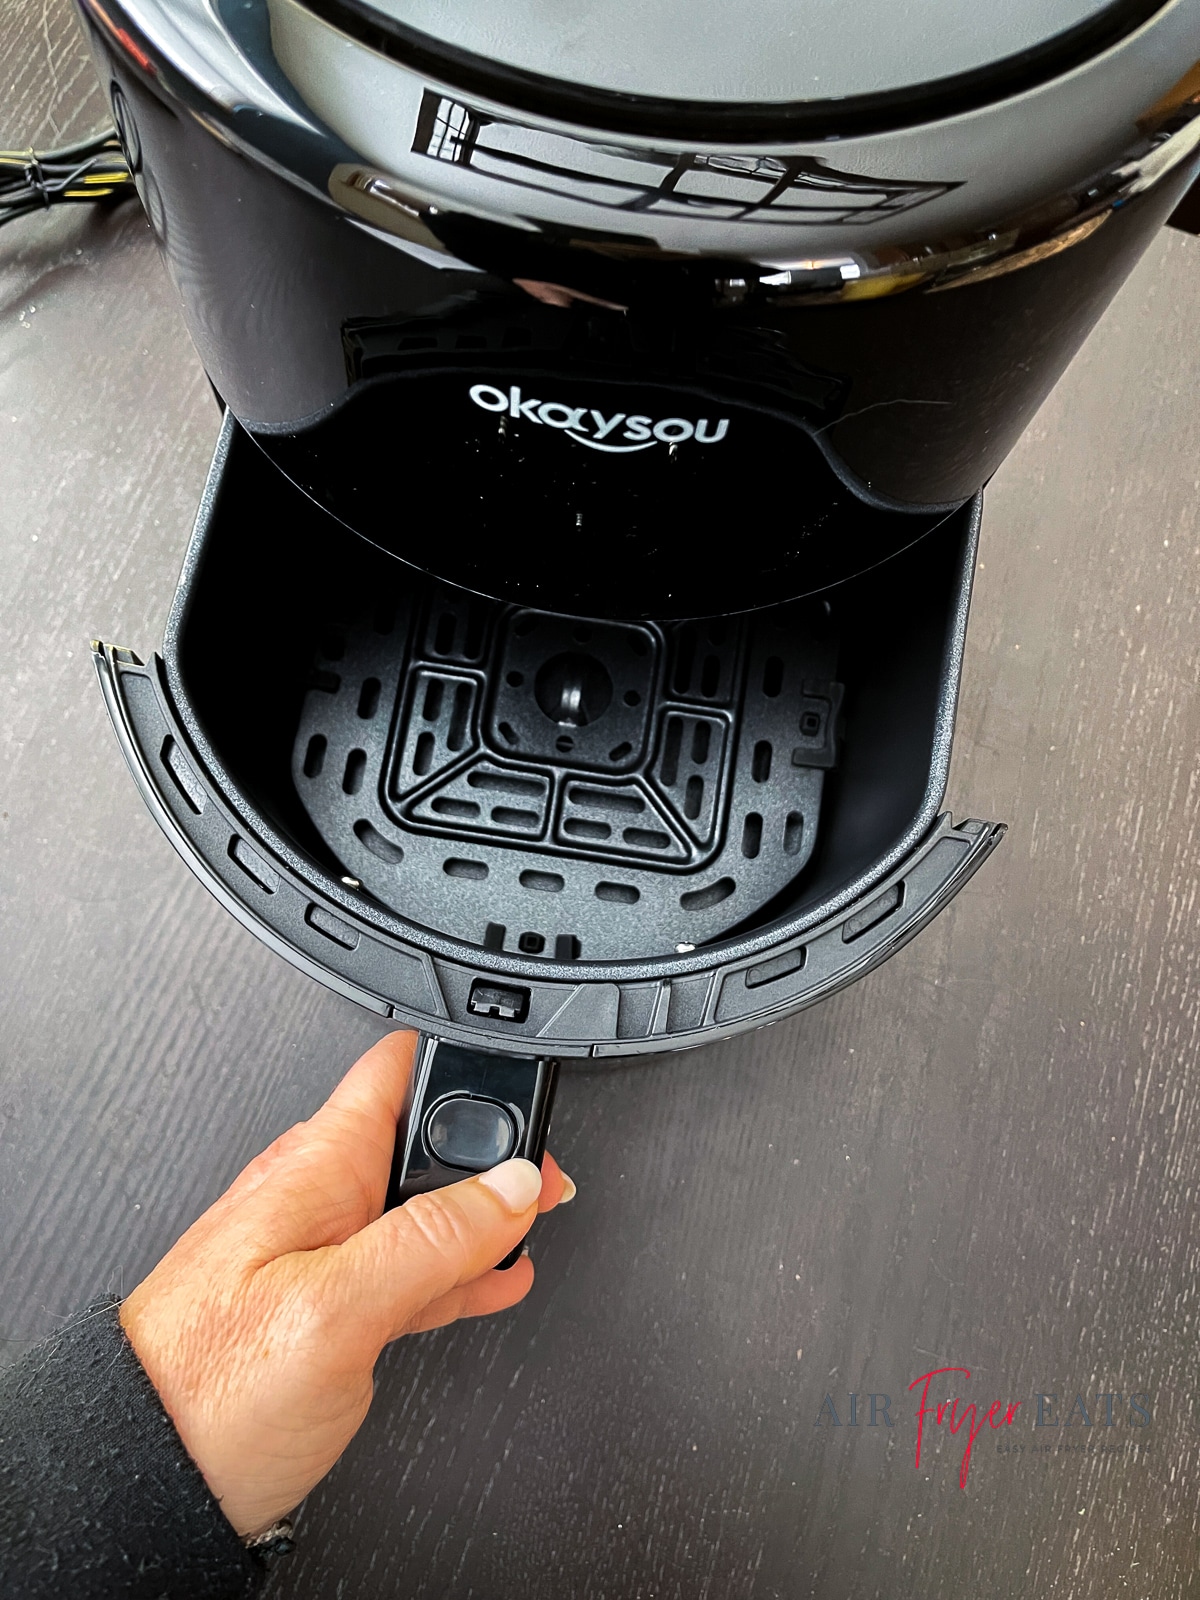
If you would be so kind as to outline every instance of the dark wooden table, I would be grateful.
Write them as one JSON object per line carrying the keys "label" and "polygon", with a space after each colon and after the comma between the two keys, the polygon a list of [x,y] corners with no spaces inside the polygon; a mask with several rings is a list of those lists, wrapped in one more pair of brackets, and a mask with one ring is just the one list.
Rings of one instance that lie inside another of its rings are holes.
{"label": "dark wooden table", "polygon": [[[373,1414],[340,1465],[303,1509],[299,1548],[274,1583],[279,1597],[416,1596],[442,1600],[762,1600],[769,1597],[1182,1596],[1197,1588],[1197,1314],[1200,977],[1197,973],[1200,623],[1200,242],[1162,234],[989,492],[950,797],[956,812],[1008,819],[1009,840],[946,915],[888,966],[851,991],[771,1032],[655,1063],[568,1072],[553,1144],[581,1187],[577,1203],[538,1228],[536,1288],[515,1314],[405,1342],[383,1360]],[[155,648],[218,419],[145,224],[132,208],[30,217],[0,233],[0,767],[2,1312],[4,1349],[17,1352],[98,1291],[128,1289],[261,1144],[317,1104],[379,1024],[290,969],[234,924],[187,874],[140,804],[106,723],[86,647],[96,632],[143,651]],[[103,111],[64,0],[10,0],[0,21],[5,142],[25,144],[83,132]],[[957,1485],[963,1440],[931,1425],[918,1472],[910,1381],[944,1364],[971,1368],[957,1393],[1024,1403],[1013,1429],[978,1440],[965,1493]],[[1094,1424],[1035,1428],[1035,1393],[1057,1394],[1060,1424],[1080,1392]],[[869,1427],[868,1392],[889,1393],[894,1428]],[[1130,1426],[1129,1395],[1149,1394],[1150,1427]],[[1099,1393],[1121,1393],[1107,1429]]]}

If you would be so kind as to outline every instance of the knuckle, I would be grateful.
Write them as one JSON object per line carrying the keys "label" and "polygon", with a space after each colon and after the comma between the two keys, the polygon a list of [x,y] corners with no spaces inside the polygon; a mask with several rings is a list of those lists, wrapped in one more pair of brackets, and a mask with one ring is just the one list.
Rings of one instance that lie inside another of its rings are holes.
{"label": "knuckle", "polygon": [[465,1267],[471,1254],[472,1230],[461,1208],[445,1195],[422,1194],[414,1197],[403,1208],[409,1228],[419,1243],[458,1269]]}
{"label": "knuckle", "polygon": [[298,1123],[280,1135],[244,1167],[240,1176],[242,1180],[257,1184],[293,1161],[306,1148],[308,1141],[307,1123]]}
{"label": "knuckle", "polygon": [[310,1140],[310,1124],[305,1120],[293,1125],[277,1138],[264,1154],[282,1156],[292,1156],[305,1147]]}

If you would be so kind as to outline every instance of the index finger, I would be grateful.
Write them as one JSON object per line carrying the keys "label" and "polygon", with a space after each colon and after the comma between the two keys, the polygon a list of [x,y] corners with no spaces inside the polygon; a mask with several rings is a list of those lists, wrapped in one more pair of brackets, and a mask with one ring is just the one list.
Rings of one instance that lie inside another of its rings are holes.
{"label": "index finger", "polygon": [[385,1036],[361,1056],[345,1075],[310,1121],[311,1126],[344,1121],[368,1133],[381,1128],[387,1130],[390,1142],[403,1107],[405,1094],[412,1069],[418,1035],[410,1030],[397,1030]]}
{"label": "index finger", "polygon": [[[399,1030],[385,1036],[359,1058],[312,1117],[285,1132],[245,1167],[200,1221],[202,1225],[225,1216],[259,1194],[268,1182],[311,1188],[313,1158],[325,1173],[321,1189],[330,1188],[336,1214],[342,1215],[341,1190],[360,1195],[364,1185],[371,1191],[370,1211],[377,1216],[382,1206],[395,1143],[396,1130],[412,1068],[417,1034]],[[316,1226],[310,1246],[331,1241]],[[284,1248],[302,1247],[294,1242]]]}

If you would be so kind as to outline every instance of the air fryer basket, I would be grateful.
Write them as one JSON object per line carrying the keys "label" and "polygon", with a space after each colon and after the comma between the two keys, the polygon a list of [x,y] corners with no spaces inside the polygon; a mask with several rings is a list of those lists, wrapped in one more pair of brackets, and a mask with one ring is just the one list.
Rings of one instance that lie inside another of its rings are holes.
{"label": "air fryer basket", "polygon": [[[378,1011],[459,1043],[578,1056],[676,1048],[767,1022],[821,998],[884,960],[943,907],[1001,837],[999,825],[940,817],[979,517],[977,500],[880,568],[815,598],[746,615],[667,624],[570,617],[483,599],[431,580],[367,545],[294,488],[231,419],[226,422],[170,619],[163,655],[144,667],[130,651],[97,646],[99,675],[128,760],[151,809],[187,862],[240,919],[300,967]],[[753,560],[753,523],[694,559],[719,565]],[[405,515],[403,478],[397,478],[396,517]]]}

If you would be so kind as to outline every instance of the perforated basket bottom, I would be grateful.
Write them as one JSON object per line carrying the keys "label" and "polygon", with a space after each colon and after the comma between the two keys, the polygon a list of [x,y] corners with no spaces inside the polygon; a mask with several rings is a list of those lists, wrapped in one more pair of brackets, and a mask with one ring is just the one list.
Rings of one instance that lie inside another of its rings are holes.
{"label": "perforated basket bottom", "polygon": [[413,922],[484,948],[564,960],[634,960],[712,941],[763,909],[796,877],[815,847],[825,769],[834,765],[841,687],[835,682],[836,642],[823,601],[799,602],[746,617],[677,624],[603,622],[502,605],[417,579],[332,622],[314,663],[292,755],[298,795],[330,850],[366,892]]}

